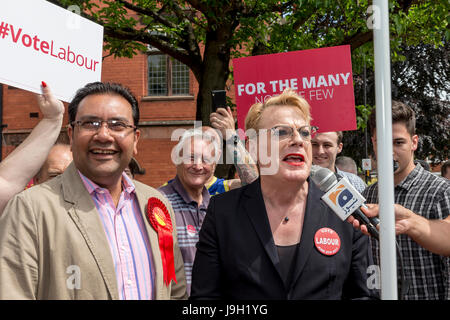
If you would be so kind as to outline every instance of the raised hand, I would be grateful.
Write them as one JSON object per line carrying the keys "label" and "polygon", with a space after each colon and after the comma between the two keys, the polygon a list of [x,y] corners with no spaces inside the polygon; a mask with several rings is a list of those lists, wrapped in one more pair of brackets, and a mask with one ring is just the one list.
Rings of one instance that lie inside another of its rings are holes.
{"label": "raised hand", "polygon": [[42,83],[42,94],[37,95],[37,101],[44,119],[54,120],[52,119],[62,119],[64,112],[64,107],[63,103],[54,96],[49,88],[43,80]]}

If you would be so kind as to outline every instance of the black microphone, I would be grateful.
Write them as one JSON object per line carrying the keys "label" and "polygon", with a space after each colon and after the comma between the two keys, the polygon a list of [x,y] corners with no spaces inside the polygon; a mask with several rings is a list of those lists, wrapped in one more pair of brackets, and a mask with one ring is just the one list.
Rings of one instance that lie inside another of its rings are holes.
{"label": "black microphone", "polygon": [[366,226],[371,236],[379,240],[379,233],[376,227],[379,223],[379,219],[376,217],[369,219],[360,209],[360,207],[365,207],[365,198],[352,186],[348,180],[343,178],[339,180],[331,170],[318,166],[312,166],[311,171],[311,180],[317,185],[321,191],[325,192],[325,196],[322,196],[322,200],[344,221],[351,215],[361,223]]}
{"label": "black microphone", "polygon": [[393,171],[395,172],[399,167],[398,161],[393,160]]}
{"label": "black microphone", "polygon": [[[364,216],[368,218],[371,223],[375,228],[377,231],[376,227],[380,224],[380,221],[378,217],[367,217],[365,214]],[[336,175],[338,179],[341,179],[345,177],[336,172],[335,176]],[[362,205],[361,203],[361,207],[365,207],[363,208],[368,209],[364,202]],[[362,195],[357,191],[360,196],[362,197]],[[397,166],[398,168],[398,165]],[[364,200],[365,202],[365,199]]]}

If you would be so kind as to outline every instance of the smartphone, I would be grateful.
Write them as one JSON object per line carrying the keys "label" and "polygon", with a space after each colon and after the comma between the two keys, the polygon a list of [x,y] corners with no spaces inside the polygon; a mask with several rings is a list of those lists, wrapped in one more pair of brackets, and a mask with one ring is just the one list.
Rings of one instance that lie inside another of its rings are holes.
{"label": "smartphone", "polygon": [[212,111],[214,112],[219,108],[221,107],[226,108],[226,91],[224,90],[213,90],[212,92],[211,90],[212,100]]}

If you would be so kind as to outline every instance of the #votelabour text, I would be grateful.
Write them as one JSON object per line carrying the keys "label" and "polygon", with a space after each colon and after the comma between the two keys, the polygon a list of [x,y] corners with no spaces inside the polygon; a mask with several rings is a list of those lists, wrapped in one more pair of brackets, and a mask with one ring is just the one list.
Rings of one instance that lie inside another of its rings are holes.
{"label": "#votelabour text", "polygon": [[25,47],[32,48],[37,51],[65,61],[81,68],[85,68],[94,72],[96,71],[96,66],[100,62],[81,54],[78,54],[71,50],[70,45],[65,48],[59,47],[57,50],[52,39],[50,42],[42,40],[36,35],[33,37],[28,34],[24,33],[22,28],[17,29],[12,25],[2,21],[0,25],[0,39],[4,39],[10,35],[13,43],[21,45]]}

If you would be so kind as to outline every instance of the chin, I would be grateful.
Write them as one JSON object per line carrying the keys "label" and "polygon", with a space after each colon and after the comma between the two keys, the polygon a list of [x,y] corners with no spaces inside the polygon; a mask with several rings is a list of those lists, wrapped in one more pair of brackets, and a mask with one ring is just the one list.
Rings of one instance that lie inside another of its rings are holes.
{"label": "chin", "polygon": [[123,170],[122,171],[120,167],[113,166],[115,167],[98,167],[93,170],[98,176],[110,176],[115,175],[122,174]]}
{"label": "chin", "polygon": [[306,166],[300,170],[280,170],[278,174],[280,178],[286,181],[287,182],[301,182],[306,181],[309,175],[309,170],[306,170]]}
{"label": "chin", "polygon": [[314,165],[315,165],[323,167],[327,167],[328,169],[329,165],[329,162],[327,161],[322,160],[318,161],[320,160],[316,160],[314,161]]}
{"label": "chin", "polygon": [[106,177],[117,176],[121,175],[123,171],[125,168],[117,164],[102,164],[104,165],[96,166],[89,168],[89,171],[97,176],[102,177]]}
{"label": "chin", "polygon": [[202,188],[206,182],[208,180],[202,179],[189,179],[188,182],[191,187],[198,188]]}

